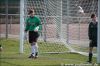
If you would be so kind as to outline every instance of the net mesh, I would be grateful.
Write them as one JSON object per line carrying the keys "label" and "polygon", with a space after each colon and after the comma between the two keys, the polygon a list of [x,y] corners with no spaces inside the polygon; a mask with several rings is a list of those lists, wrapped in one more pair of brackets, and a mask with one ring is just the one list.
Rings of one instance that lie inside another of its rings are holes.
{"label": "net mesh", "polygon": [[[97,4],[98,0],[73,0],[75,1],[71,0],[25,0],[25,17],[29,16],[28,15],[28,10],[33,9],[34,9],[36,14],[34,15],[37,15],[41,20],[43,29],[41,33],[40,40],[41,38],[41,41],[46,41],[46,42],[42,44],[41,42],[38,44],[41,46],[40,49],[41,51],[39,52],[55,52],[53,53],[59,52],[63,52],[72,51],[77,52],[83,54],[85,54],[80,52],[88,52],[88,47],[89,43],[88,36],[88,25],[91,20],[90,17],[91,14],[93,13],[97,14],[97,7],[98,9]],[[96,48],[93,52],[95,53],[96,52]]]}

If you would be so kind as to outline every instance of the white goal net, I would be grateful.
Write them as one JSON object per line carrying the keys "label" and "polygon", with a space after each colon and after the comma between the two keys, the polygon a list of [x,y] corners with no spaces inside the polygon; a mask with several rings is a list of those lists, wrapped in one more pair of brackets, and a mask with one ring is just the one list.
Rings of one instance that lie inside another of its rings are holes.
{"label": "white goal net", "polygon": [[[90,17],[91,14],[94,13],[97,15],[97,9],[98,9],[97,5],[98,0],[25,0],[25,17],[29,16],[28,15],[28,10],[30,9],[34,9],[36,14],[34,15],[36,15],[41,19],[42,25],[42,32],[39,34],[41,35],[40,38],[41,41],[47,41],[43,44],[41,44],[39,45],[43,47],[41,49],[40,47],[40,52],[44,52],[59,53],[67,52],[68,51],[75,52],[83,54],[85,54],[80,52],[88,52],[89,39],[88,38],[88,25],[91,20]],[[95,48],[93,52],[96,53],[96,49]]]}

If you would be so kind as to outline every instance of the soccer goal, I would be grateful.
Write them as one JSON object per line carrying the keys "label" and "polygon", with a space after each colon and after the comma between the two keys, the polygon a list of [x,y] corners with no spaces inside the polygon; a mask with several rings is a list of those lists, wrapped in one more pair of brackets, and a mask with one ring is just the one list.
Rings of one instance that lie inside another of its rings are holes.
{"label": "soccer goal", "polygon": [[[40,32],[40,36],[41,35],[39,39],[40,39],[40,44],[38,45],[42,47],[40,47],[40,52],[49,53],[61,53],[72,52],[79,53],[85,55],[87,55],[89,42],[88,35],[88,25],[91,20],[90,17],[91,14],[94,13],[97,15],[99,13],[97,12],[98,6],[98,0],[73,0],[75,1],[71,0],[25,0],[24,6],[25,8],[25,17],[29,16],[28,15],[28,10],[30,9],[34,9],[35,11],[35,15],[39,17],[41,19],[42,27],[42,31]],[[96,49],[95,48],[93,52],[96,53]],[[41,44],[42,41],[46,41],[45,42]]]}

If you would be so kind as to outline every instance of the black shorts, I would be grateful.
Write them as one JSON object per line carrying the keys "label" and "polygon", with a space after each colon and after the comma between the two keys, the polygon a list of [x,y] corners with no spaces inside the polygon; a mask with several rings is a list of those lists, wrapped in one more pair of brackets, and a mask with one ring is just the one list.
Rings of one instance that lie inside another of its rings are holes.
{"label": "black shorts", "polygon": [[97,41],[91,40],[89,46],[90,47],[97,47]]}
{"label": "black shorts", "polygon": [[29,43],[37,42],[38,36],[39,38],[39,33],[38,32],[30,31],[29,32]]}

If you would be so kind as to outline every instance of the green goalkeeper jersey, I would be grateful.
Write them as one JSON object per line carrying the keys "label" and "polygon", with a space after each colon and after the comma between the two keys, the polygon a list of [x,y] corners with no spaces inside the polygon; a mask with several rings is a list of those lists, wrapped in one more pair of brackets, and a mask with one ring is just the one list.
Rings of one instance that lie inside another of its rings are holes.
{"label": "green goalkeeper jersey", "polygon": [[39,30],[41,30],[42,26],[41,28],[41,23],[39,18],[35,16],[31,17],[31,16],[27,18],[25,24],[26,24],[25,29],[25,31],[34,31],[37,26],[39,26]]}

